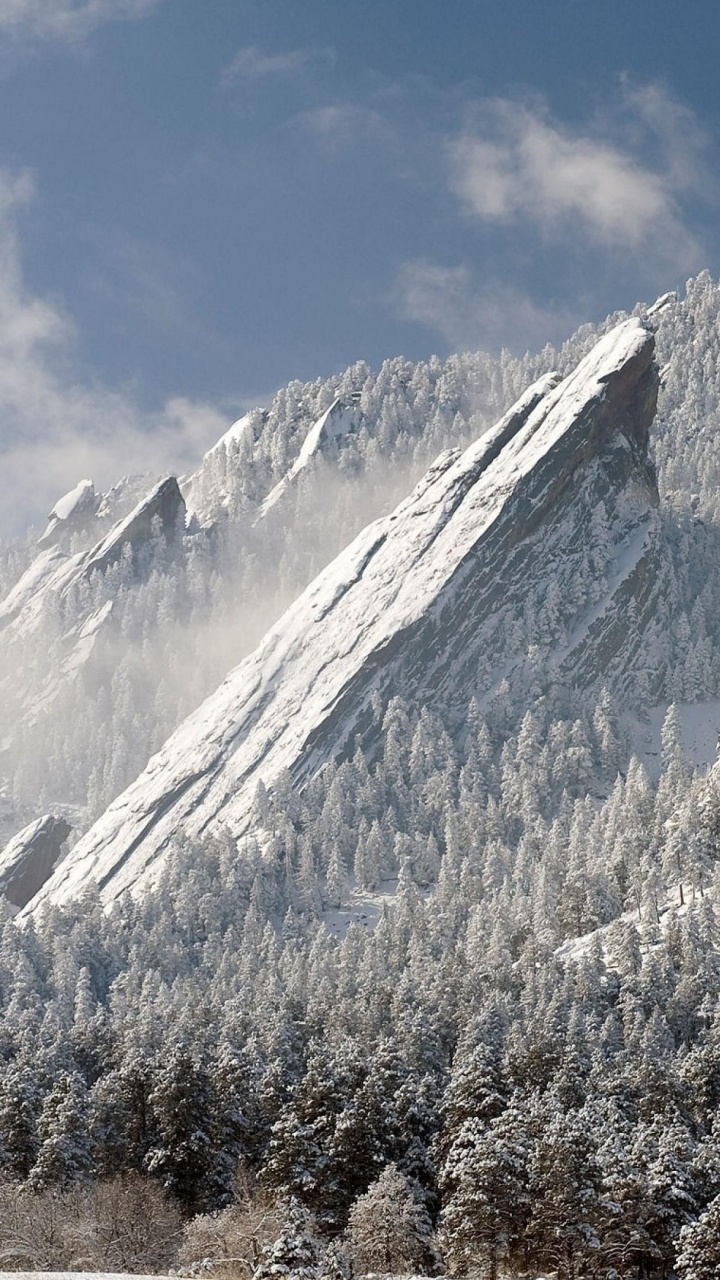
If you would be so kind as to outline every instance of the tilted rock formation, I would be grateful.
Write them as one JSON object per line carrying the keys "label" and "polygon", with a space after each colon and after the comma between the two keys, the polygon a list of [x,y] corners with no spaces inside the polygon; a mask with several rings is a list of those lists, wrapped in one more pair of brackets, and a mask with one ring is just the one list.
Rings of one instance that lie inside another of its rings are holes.
{"label": "tilted rock formation", "polygon": [[57,502],[48,516],[48,525],[43,534],[38,540],[38,546],[43,547],[54,545],[76,531],[82,531],[91,525],[101,500],[101,495],[96,495],[92,479],[83,479]]}
{"label": "tilted rock formation", "polygon": [[[185,508],[176,479],[170,477],[153,486],[150,492],[108,531],[86,550],[69,555],[57,539],[44,546],[0,606],[0,744],[11,743],[19,721],[31,722],[38,708],[46,707],[82,671],[100,635],[109,627],[113,609],[112,598],[98,605],[81,587],[95,575],[103,575],[120,561],[127,547],[131,549],[134,567],[142,573],[142,556],[150,545],[155,520],[169,540],[184,526]],[[64,600],[71,599],[74,592],[75,601],[57,635],[53,662],[48,662],[41,647],[47,618]],[[73,494],[89,512],[91,483],[83,483],[59,505],[61,512],[68,508],[71,520]]]}
{"label": "tilted rock formation", "polygon": [[7,844],[0,854],[0,891],[14,907],[22,908],[35,896],[49,877],[61,854],[62,848],[72,829],[63,818],[45,815],[22,830]]}
{"label": "tilted rock formation", "polygon": [[274,487],[263,501],[258,519],[263,519],[277,506],[287,492],[316,459],[323,456],[328,457],[342,442],[345,438],[357,431],[362,418],[358,395],[348,398],[338,397],[312,427],[305,440],[296,461],[288,472]]}
{"label": "tilted rock formation", "polygon": [[563,382],[551,375],[533,386],[496,427],[461,455],[453,450],[441,456],[407,500],[388,517],[371,524],[304,592],[255,650],[171,737],[145,770],[80,841],[39,895],[38,901],[67,899],[95,880],[108,900],[153,878],[178,831],[193,836],[224,827],[237,837],[248,829],[257,783],[271,786],[285,768],[301,786],[328,760],[351,753],[358,738],[371,752],[378,730],[373,705],[398,693],[417,705],[436,706],[460,724],[472,694],[486,698],[531,654],[562,681],[587,688],[600,680],[621,691],[634,665],[647,662],[647,638],[653,627],[658,543],[657,489],[647,457],[648,432],[655,412],[658,378],[653,361],[654,337],[638,321],[630,319],[608,334]]}
{"label": "tilted rock formation", "polygon": [[185,505],[176,479],[171,476],[158,483],[144,499],[122,520],[111,530],[101,543],[90,551],[81,566],[82,575],[87,578],[94,572],[106,572],[109,567],[119,561],[125,546],[129,544],[135,553],[140,551],[150,538],[154,520],[158,519],[161,527],[170,537],[174,534],[179,520],[185,515]]}
{"label": "tilted rock formation", "polygon": [[50,592],[62,596],[74,586],[97,572],[103,573],[119,561],[127,544],[136,553],[140,552],[151,536],[153,521],[158,518],[162,529],[170,536],[184,516],[185,507],[176,478],[168,477],[160,482],[98,541],[88,550],[69,557],[56,547],[49,547],[40,553],[0,606],[0,631],[11,625],[18,634],[32,632],[41,617],[44,600]]}

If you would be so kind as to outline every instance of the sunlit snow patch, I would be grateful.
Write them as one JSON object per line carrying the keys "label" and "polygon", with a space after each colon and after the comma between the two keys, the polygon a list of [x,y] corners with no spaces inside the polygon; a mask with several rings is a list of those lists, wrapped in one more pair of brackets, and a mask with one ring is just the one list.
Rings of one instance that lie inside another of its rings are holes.
{"label": "sunlit snow patch", "polygon": [[[720,735],[720,699],[676,704],[680,728],[682,750],[685,762],[692,767],[703,770],[709,768],[716,760]],[[669,703],[663,703],[651,709],[646,722],[633,718],[630,724],[635,752],[655,782],[659,779],[662,767],[661,744],[661,729],[669,708]]]}

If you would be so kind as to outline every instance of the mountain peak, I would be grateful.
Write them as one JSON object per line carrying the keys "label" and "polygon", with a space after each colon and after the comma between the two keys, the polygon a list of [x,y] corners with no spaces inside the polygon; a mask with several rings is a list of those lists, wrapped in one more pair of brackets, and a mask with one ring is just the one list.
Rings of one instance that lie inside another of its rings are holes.
{"label": "mountain peak", "polygon": [[352,752],[358,740],[371,753],[378,729],[374,707],[398,694],[430,707],[436,705],[460,727],[471,695],[490,700],[509,674],[539,652],[553,679],[588,687],[598,680],[620,688],[642,656],[641,633],[652,617],[657,559],[657,489],[647,457],[647,441],[658,389],[653,336],[638,320],[628,320],[607,334],[564,381],[551,375],[534,384],[496,426],[462,454],[446,453],[393,514],[370,525],[317,577],[253,652],[173,735],[140,776],[78,843],[37,899],[64,900],[95,880],[109,899],[154,877],[176,832],[195,837],[224,828],[236,837],[249,829],[257,784],[270,787],[286,769],[300,786],[327,762]]}

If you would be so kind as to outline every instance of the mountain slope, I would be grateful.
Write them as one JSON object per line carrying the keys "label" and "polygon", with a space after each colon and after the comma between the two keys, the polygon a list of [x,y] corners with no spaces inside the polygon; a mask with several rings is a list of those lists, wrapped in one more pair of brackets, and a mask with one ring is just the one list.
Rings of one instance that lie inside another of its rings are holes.
{"label": "mountain slope", "polygon": [[[0,602],[0,632],[7,675],[0,674],[0,690],[5,692],[5,712],[10,715],[11,705],[26,718],[56,695],[66,679],[73,680],[89,655],[100,631],[107,623],[112,611],[112,600],[105,601],[99,609],[89,600],[80,600],[83,586],[95,575],[104,575],[126,557],[141,557],[145,547],[150,543],[155,520],[168,539],[175,536],[184,519],[185,509],[176,479],[169,477],[159,483],[88,550],[69,554],[56,545],[45,545],[4,601]],[[79,598],[71,611],[71,624],[63,634],[53,636],[58,655],[54,663],[41,664],[32,679],[18,680],[13,654],[27,645],[28,641],[41,635],[49,614],[56,613],[73,594]],[[91,482],[84,482],[77,488],[83,501],[91,491],[94,505],[95,497]]]}
{"label": "mountain slope", "polygon": [[358,396],[347,400],[339,396],[315,423],[306,437],[297,459],[288,472],[273,488],[261,504],[259,519],[264,518],[282,499],[287,490],[295,484],[299,476],[320,456],[326,455],[341,444],[346,437],[356,431],[362,416],[357,402]]}
{"label": "mountain slope", "polygon": [[460,721],[473,692],[489,698],[508,675],[542,653],[555,678],[586,687],[602,679],[622,690],[632,667],[647,660],[646,632],[651,629],[658,553],[657,492],[647,457],[648,432],[655,410],[658,381],[653,361],[654,337],[634,319],[607,334],[563,383],[550,375],[534,385],[493,430],[460,456],[452,451],[441,456],[412,494],[392,515],[369,526],[309,587],[256,649],[173,735],[140,776],[80,841],[35,901],[73,897],[88,881],[98,881],[107,899],[150,878],[178,831],[193,836],[223,826],[238,836],[248,829],[257,782],[270,786],[286,768],[301,783],[326,761],[352,751],[358,737],[370,751],[377,731],[373,707],[397,693],[436,706]]}

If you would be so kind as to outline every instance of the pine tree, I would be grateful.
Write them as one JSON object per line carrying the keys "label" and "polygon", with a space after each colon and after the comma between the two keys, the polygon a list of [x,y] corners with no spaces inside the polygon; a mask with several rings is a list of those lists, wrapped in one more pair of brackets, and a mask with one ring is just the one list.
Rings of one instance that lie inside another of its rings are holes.
{"label": "pine tree", "polygon": [[538,1265],[556,1268],[563,1280],[572,1280],[595,1264],[600,1248],[600,1232],[604,1223],[606,1209],[602,1194],[602,1171],[597,1158],[595,1138],[586,1116],[556,1110],[551,1103],[549,1108],[543,1107],[538,1110],[539,1131],[531,1158],[529,1172],[529,1193],[532,1209],[526,1233],[531,1255]]}
{"label": "pine tree", "polygon": [[444,1206],[441,1216],[441,1232],[451,1269],[462,1273],[473,1269],[480,1263],[488,1280],[496,1280],[500,1266],[508,1262],[517,1251],[527,1221],[528,1199],[527,1189],[528,1144],[522,1121],[517,1111],[512,1109],[487,1125],[475,1118],[465,1121],[448,1153],[441,1175],[440,1182]]}
{"label": "pine tree", "polygon": [[720,1197],[718,1195],[696,1221],[683,1227],[680,1232],[675,1261],[675,1270],[678,1280],[716,1280],[720,1272]]}
{"label": "pine tree", "polygon": [[325,1275],[330,1280],[331,1268],[324,1267],[325,1251],[316,1234],[311,1216],[295,1199],[290,1199],[284,1225],[280,1234],[273,1244],[264,1247],[262,1259],[254,1274],[254,1280],[276,1280],[280,1277],[286,1277],[290,1280],[324,1280]]}
{"label": "pine tree", "polygon": [[149,1099],[157,1128],[158,1144],[146,1157],[146,1167],[188,1212],[223,1206],[231,1200],[234,1165],[223,1150],[213,1122],[217,1113],[209,1075],[184,1047],[178,1046],[171,1051],[166,1062],[156,1076],[153,1091]]}
{"label": "pine tree", "polygon": [[29,1184],[35,1191],[50,1186],[65,1188],[76,1182],[86,1181],[91,1171],[91,1149],[88,1120],[88,1099],[86,1085],[79,1073],[61,1074],[44,1103],[37,1128],[41,1143],[36,1161],[29,1178]]}
{"label": "pine tree", "polygon": [[27,1067],[13,1066],[7,1070],[0,1083],[0,1163],[4,1174],[11,1179],[23,1181],[27,1178],[36,1161],[40,1144],[38,1133],[38,1121],[40,1110],[40,1091],[34,1076]]}

